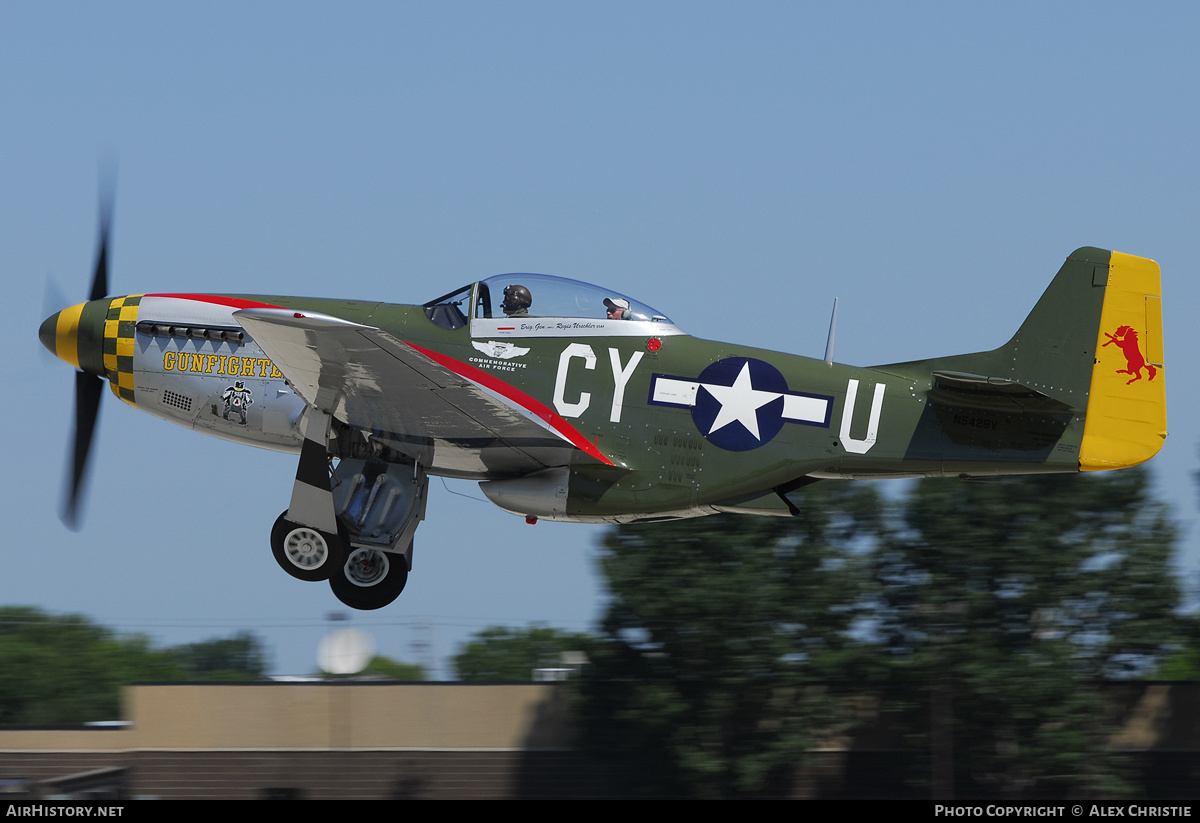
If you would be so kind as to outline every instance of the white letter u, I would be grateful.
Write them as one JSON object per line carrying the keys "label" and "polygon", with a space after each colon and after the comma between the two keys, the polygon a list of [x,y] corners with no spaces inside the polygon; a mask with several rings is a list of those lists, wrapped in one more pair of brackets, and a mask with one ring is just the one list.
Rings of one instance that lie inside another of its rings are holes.
{"label": "white letter u", "polygon": [[840,429],[840,439],[846,451],[857,454],[866,454],[875,443],[886,384],[876,382],[871,407],[866,438],[861,441],[850,436],[850,431],[859,383],[856,379],[850,378],[848,382]]}

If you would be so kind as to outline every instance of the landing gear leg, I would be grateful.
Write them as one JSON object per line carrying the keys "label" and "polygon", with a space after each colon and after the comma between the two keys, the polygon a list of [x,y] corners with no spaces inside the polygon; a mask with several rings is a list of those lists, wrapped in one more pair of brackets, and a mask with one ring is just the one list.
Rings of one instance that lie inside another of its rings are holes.
{"label": "landing gear leg", "polygon": [[328,438],[332,417],[311,407],[306,410],[304,421],[304,438],[287,517],[294,522],[311,526],[327,533],[337,533],[338,529],[329,471]]}
{"label": "landing gear leg", "polygon": [[312,408],[308,408],[303,422],[304,437],[289,509],[278,518],[272,530],[271,539],[272,552],[277,562],[289,575],[305,581],[326,580],[341,570],[348,546],[345,529],[339,525],[335,512],[328,462],[328,439],[331,417]]}

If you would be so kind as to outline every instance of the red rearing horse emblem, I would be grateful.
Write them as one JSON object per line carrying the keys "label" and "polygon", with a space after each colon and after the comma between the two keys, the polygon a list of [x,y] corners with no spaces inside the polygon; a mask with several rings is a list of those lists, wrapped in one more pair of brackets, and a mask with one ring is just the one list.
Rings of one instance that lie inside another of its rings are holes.
{"label": "red rearing horse emblem", "polygon": [[1106,347],[1111,344],[1117,344],[1126,359],[1127,368],[1118,370],[1117,374],[1128,374],[1132,376],[1126,385],[1141,379],[1141,369],[1146,368],[1149,373],[1148,380],[1153,380],[1157,374],[1157,370],[1155,366],[1146,362],[1140,350],[1138,340],[1138,334],[1131,326],[1121,325],[1114,334],[1104,333],[1110,339],[1102,345]]}

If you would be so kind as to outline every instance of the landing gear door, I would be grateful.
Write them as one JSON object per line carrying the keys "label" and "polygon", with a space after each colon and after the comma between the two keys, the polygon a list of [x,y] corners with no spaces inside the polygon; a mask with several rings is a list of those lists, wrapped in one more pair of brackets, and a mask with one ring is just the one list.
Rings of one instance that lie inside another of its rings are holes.
{"label": "landing gear door", "polygon": [[348,530],[352,545],[405,554],[411,568],[411,542],[419,522],[424,519],[427,499],[428,477],[418,464],[393,463],[357,458],[348,458],[340,461],[334,472],[334,504],[339,520]]}

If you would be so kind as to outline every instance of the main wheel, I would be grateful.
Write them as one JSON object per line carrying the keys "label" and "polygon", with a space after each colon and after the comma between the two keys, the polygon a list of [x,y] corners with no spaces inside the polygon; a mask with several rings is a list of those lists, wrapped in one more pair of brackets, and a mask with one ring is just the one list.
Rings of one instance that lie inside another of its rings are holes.
{"label": "main wheel", "polygon": [[339,572],[330,578],[330,586],[335,596],[344,604],[354,609],[365,610],[379,609],[392,603],[405,588],[408,572],[404,557],[366,548],[357,548],[350,552]]}
{"label": "main wheel", "polygon": [[290,575],[298,579],[311,582],[326,580],[340,570],[345,553],[345,545],[340,535],[333,535],[287,520],[285,511],[277,520],[272,530],[271,539],[272,552],[278,564]]}

